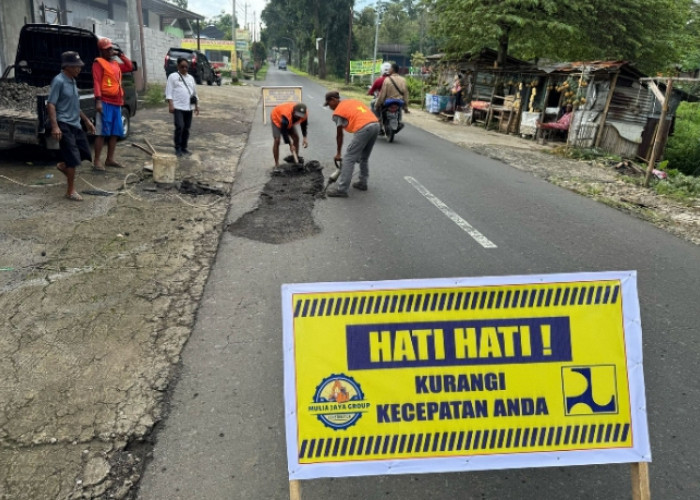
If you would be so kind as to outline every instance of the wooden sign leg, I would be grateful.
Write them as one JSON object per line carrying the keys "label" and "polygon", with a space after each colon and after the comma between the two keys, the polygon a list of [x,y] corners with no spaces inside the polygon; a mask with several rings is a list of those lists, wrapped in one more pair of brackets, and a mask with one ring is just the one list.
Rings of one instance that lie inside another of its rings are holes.
{"label": "wooden sign leg", "polygon": [[298,480],[291,480],[290,483],[290,500],[301,500],[301,482]]}
{"label": "wooden sign leg", "polygon": [[632,489],[632,496],[633,500],[651,500],[648,462],[631,463]]}

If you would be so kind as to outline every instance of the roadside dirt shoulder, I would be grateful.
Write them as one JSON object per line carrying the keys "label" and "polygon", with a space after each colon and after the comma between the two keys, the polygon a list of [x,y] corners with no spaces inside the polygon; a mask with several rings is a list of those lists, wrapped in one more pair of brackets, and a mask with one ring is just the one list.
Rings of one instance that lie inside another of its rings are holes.
{"label": "roadside dirt shoulder", "polygon": [[147,138],[159,152],[172,154],[172,117],[165,108],[140,110],[132,123],[132,138],[118,144],[117,159],[126,168],[95,172],[85,162],[78,171],[76,186],[86,200],[80,204],[64,199],[65,181],[52,162],[4,162],[0,166],[0,262],[0,322],[4,327],[0,342],[0,478],[0,498],[16,500],[94,498],[129,498],[139,478],[146,448],[141,443],[161,416],[165,392],[173,379],[183,345],[187,341],[221,233],[239,157],[245,145],[259,97],[258,87],[199,87],[202,113],[194,118],[190,146],[193,154],[177,161],[176,178],[190,180],[198,196],[156,186],[143,167],[152,160],[143,152],[128,145]]}
{"label": "roadside dirt shoulder", "polygon": [[529,172],[552,183],[611,206],[647,221],[677,236],[700,246],[700,199],[689,206],[665,196],[657,195],[654,191],[626,181],[612,166],[593,161],[576,161],[552,154],[552,145],[561,145],[561,143],[552,143],[543,146],[532,140],[485,130],[476,126],[461,125],[443,121],[436,115],[418,109],[404,116],[406,123],[419,127],[443,139],[454,143],[465,149],[503,162],[515,168]]}

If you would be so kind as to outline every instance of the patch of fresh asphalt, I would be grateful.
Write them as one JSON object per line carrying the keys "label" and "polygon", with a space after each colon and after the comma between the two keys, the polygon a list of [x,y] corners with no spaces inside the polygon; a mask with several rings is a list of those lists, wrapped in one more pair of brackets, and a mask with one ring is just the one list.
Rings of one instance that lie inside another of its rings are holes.
{"label": "patch of fresh asphalt", "polygon": [[272,244],[281,244],[305,238],[320,232],[320,228],[313,218],[313,209],[315,201],[319,196],[323,196],[324,182],[321,165],[316,161],[305,163],[284,163],[273,171],[272,175],[260,194],[258,205],[226,228],[232,235]]}

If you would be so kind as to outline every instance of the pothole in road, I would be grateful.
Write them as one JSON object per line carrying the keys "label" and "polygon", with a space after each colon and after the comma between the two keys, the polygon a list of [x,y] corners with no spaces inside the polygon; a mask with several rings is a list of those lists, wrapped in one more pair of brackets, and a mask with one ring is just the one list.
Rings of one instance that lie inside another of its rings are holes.
{"label": "pothole in road", "polygon": [[322,196],[325,187],[321,164],[315,160],[304,164],[283,163],[275,172],[261,193],[258,206],[227,227],[227,231],[237,236],[272,244],[280,244],[305,238],[319,233],[321,229],[315,222],[312,215],[315,199]]}

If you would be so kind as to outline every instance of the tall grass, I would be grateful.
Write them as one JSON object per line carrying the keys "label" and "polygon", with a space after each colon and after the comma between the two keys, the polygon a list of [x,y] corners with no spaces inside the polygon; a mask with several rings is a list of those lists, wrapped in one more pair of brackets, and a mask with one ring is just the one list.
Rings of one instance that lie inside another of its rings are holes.
{"label": "tall grass", "polygon": [[687,175],[700,176],[700,103],[681,102],[676,113],[676,120],[674,133],[669,138],[664,155],[668,169],[676,170]]}

